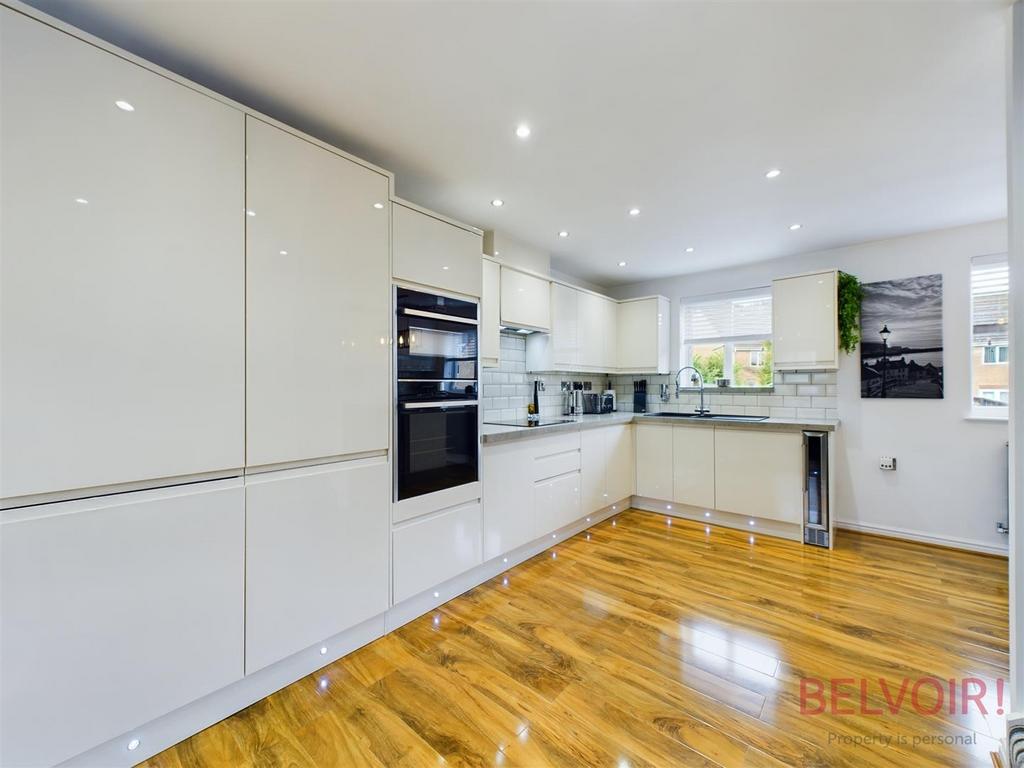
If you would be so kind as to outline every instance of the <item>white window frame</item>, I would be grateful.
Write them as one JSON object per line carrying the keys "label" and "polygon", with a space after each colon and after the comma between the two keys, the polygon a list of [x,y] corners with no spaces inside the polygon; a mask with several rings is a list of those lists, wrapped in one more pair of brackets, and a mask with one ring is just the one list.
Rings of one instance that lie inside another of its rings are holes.
{"label": "white window frame", "polygon": [[[723,377],[730,379],[730,387],[746,391],[759,389],[770,390],[774,389],[774,369],[772,373],[772,384],[752,386],[753,385],[739,386],[732,380],[736,346],[756,342],[773,341],[773,335],[771,331],[767,334],[741,335],[717,338],[699,338],[695,340],[688,340],[686,336],[685,319],[685,307],[689,304],[708,302],[718,299],[741,299],[745,297],[759,297],[767,294],[770,298],[772,293],[770,285],[743,290],[733,291],[714,294],[683,297],[679,299],[680,357],[681,367],[693,366],[693,347],[712,345],[724,347]],[[704,382],[706,387],[715,386],[715,381]],[[696,386],[682,386],[682,388],[697,390]],[[689,382],[689,377],[684,377],[683,381]]]}
{"label": "white window frame", "polygon": [[[973,356],[975,347],[974,327],[975,309],[974,282],[974,265],[994,264],[1009,261],[1006,253],[1000,254],[996,253],[972,257],[968,268],[969,318],[967,330],[968,340],[968,364],[970,373],[969,394],[969,417],[984,419],[1009,419],[1009,406],[989,406],[979,405],[974,402],[976,391]],[[1008,348],[1012,345],[1008,342],[1004,344],[1000,343],[992,346],[1007,346],[1007,359],[1002,362],[987,363],[983,351],[981,365],[988,366],[1007,365],[1012,351]],[[1001,388],[987,387],[983,390],[977,390],[978,394],[982,392],[993,392],[1002,391]],[[1009,389],[1007,388],[1007,401],[1009,401]]]}

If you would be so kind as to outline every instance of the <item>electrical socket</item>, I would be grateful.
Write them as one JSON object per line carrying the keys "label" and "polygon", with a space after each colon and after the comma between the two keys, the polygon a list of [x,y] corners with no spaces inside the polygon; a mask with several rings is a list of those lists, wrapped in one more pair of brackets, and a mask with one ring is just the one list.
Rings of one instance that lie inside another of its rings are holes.
{"label": "electrical socket", "polygon": [[880,456],[879,468],[883,470],[894,471],[896,470],[896,458],[892,456]]}

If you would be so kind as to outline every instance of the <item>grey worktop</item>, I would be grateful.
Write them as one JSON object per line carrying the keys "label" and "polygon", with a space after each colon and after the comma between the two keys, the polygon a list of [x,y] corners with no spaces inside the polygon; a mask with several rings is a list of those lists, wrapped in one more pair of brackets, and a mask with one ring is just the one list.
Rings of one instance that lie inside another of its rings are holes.
{"label": "grey worktop", "polygon": [[570,422],[532,427],[511,426],[484,424],[482,428],[482,442],[486,445],[601,427],[618,424],[637,423],[667,424],[708,428],[713,427],[749,430],[765,429],[772,431],[798,431],[809,430],[832,431],[840,424],[836,419],[804,419],[770,418],[759,421],[744,421],[711,417],[692,419],[650,414],[635,414],[629,411],[609,414],[579,416]]}

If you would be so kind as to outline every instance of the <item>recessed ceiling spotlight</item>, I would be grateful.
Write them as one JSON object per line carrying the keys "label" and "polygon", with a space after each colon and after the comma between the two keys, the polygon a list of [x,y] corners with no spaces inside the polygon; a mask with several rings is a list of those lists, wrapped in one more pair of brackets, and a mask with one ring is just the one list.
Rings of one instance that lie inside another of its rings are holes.
{"label": "recessed ceiling spotlight", "polygon": [[799,223],[794,223],[789,226],[790,231],[795,231],[801,229],[802,225]]}
{"label": "recessed ceiling spotlight", "polygon": [[622,261],[618,262],[618,264],[619,267],[625,267],[627,263],[628,262]]}
{"label": "recessed ceiling spotlight", "polygon": [[248,209],[250,210],[246,210],[246,215],[250,217],[254,217],[256,214],[254,210]]}
{"label": "recessed ceiling spotlight", "polygon": [[691,253],[695,251],[694,247],[687,247],[685,250],[686,253]]}
{"label": "recessed ceiling spotlight", "polygon": [[500,251],[496,250],[495,250],[493,254],[494,256],[498,256],[500,255]]}
{"label": "recessed ceiling spotlight", "polygon": [[501,199],[495,199],[491,201],[491,205],[495,207],[500,207],[504,205],[504,201]]}
{"label": "recessed ceiling spotlight", "polygon": [[772,179],[776,178],[782,174],[781,170],[777,168],[773,168],[765,173],[765,178]]}
{"label": "recessed ceiling spotlight", "polygon": [[119,100],[114,103],[120,109],[127,112],[132,112],[135,110],[134,106],[130,103],[123,100]]}
{"label": "recessed ceiling spotlight", "polygon": [[90,202],[87,199],[79,197],[80,198],[75,198],[74,202],[75,202],[82,205],[86,205]]}
{"label": "recessed ceiling spotlight", "polygon": [[127,748],[129,751],[133,751],[138,748],[140,744],[140,740],[137,738],[133,738],[127,743]]}
{"label": "recessed ceiling spotlight", "polygon": [[518,138],[523,139],[528,138],[531,134],[530,126],[524,123],[520,123],[515,130],[515,134]]}
{"label": "recessed ceiling spotlight", "polygon": [[384,204],[380,202],[377,202],[373,204],[373,208],[380,210],[384,208]]}
{"label": "recessed ceiling spotlight", "polygon": [[563,230],[558,233],[559,238],[566,238],[569,236],[569,232],[564,230]]}
{"label": "recessed ceiling spotlight", "polygon": [[288,251],[286,250],[280,250],[279,253],[282,256],[286,256],[288,255]]}
{"label": "recessed ceiling spotlight", "polygon": [[628,212],[630,216],[638,216],[640,212],[639,208],[633,207],[635,208],[630,208]]}

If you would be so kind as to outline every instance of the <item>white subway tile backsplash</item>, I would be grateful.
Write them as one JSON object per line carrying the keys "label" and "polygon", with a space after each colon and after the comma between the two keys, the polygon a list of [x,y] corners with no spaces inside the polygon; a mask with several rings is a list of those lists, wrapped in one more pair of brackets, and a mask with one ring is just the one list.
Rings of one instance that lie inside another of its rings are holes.
{"label": "white subway tile backsplash", "polygon": [[[698,392],[687,389],[676,396],[674,376],[670,375],[588,375],[566,372],[533,376],[526,371],[526,336],[504,331],[501,335],[501,360],[499,368],[484,370],[481,375],[482,387],[481,394],[485,420],[517,420],[526,418],[526,407],[533,399],[533,380],[538,377],[546,386],[538,397],[542,416],[553,417],[562,413],[561,381],[589,383],[591,392],[603,392],[609,384],[616,390],[618,411],[633,412],[633,382],[644,379],[648,382],[647,412],[689,412],[696,408],[700,400]],[[838,398],[837,378],[834,372],[789,371],[776,373],[774,386],[769,390],[754,388],[750,392],[737,388],[723,390],[710,386],[705,389],[705,405],[715,413],[786,418],[822,418],[837,418]],[[660,396],[660,384],[668,385],[668,400],[663,402]]]}
{"label": "white subway tile backsplash", "polygon": [[797,395],[802,396],[825,396],[825,385],[806,384],[806,385],[797,385]]}

